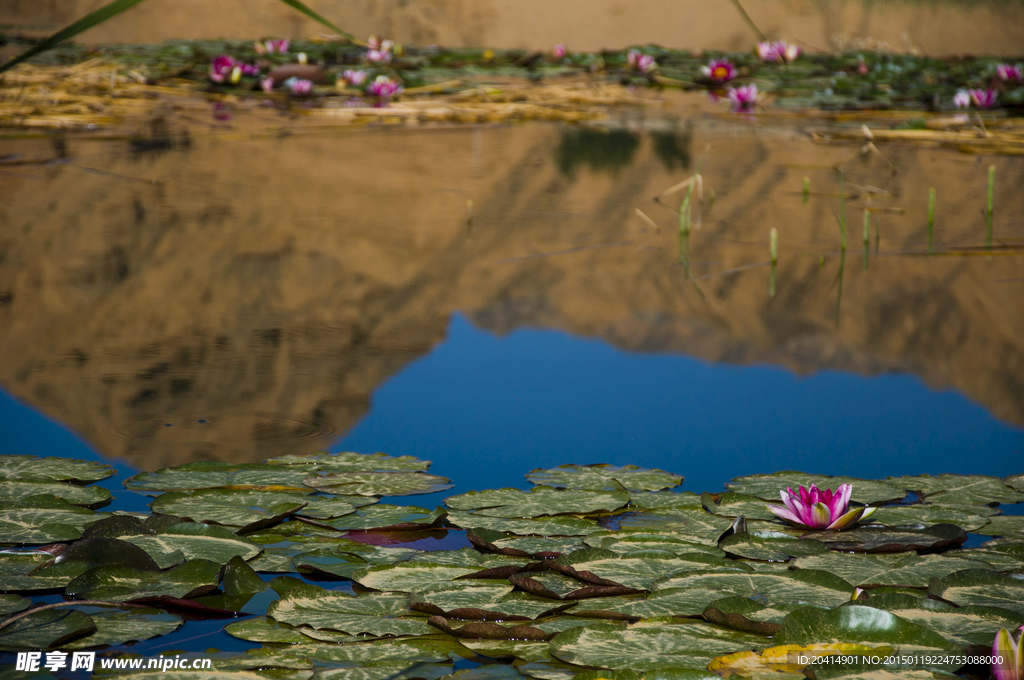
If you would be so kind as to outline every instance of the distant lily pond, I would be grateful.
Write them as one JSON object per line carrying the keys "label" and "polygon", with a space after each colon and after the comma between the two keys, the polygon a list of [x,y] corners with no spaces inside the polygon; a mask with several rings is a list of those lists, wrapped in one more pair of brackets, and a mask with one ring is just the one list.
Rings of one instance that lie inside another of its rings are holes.
{"label": "distant lily pond", "polygon": [[383,454],[325,453],[274,458],[258,464],[196,463],[135,475],[123,483],[128,490],[152,494],[151,514],[101,511],[112,495],[94,483],[114,474],[107,465],[68,459],[2,456],[0,582],[0,647],[28,673],[62,669],[60,653],[93,650],[99,659],[141,657],[133,644],[213,621],[240,642],[237,650],[182,653],[180,644],[161,650],[169,656],[209,658],[213,665],[202,677],[342,678],[364,680],[411,678],[649,679],[854,677],[895,678],[989,677],[994,650],[1007,656],[996,677],[1019,678],[1013,660],[1024,612],[1024,516],[1003,514],[998,506],[1024,502],[1024,476],[925,475],[869,480],[785,472],[735,478],[724,493],[679,492],[680,474],[629,467],[567,465],[528,472],[532,490],[494,489],[454,495],[436,509],[396,504],[393,498],[443,491],[449,480],[427,472],[429,461]]}

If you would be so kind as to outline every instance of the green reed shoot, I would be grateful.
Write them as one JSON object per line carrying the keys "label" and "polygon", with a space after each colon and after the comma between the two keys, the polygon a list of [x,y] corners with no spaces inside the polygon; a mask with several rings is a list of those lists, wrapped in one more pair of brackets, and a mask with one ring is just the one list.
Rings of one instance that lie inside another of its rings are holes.
{"label": "green reed shoot", "polygon": [[994,195],[995,173],[996,170],[995,165],[990,165],[988,169],[988,189],[987,198],[986,221],[986,246],[991,249],[993,233],[993,211]]}
{"label": "green reed shoot", "polygon": [[804,176],[803,181],[803,199],[802,201],[805,206],[808,202],[809,198],[810,180],[809,177]]}
{"label": "green reed shoot", "polygon": [[863,265],[863,270],[868,270],[868,259],[870,244],[870,229],[871,219],[869,210],[865,209],[863,212],[863,248],[864,252]]}
{"label": "green reed shoot", "polygon": [[770,253],[771,261],[769,287],[769,296],[774,297],[776,293],[777,262],[778,258],[778,231],[773,227],[770,231]]}
{"label": "green reed shoot", "polygon": [[846,233],[845,204],[845,184],[843,172],[840,169],[840,212],[839,219],[841,234],[841,250],[845,253],[847,244]]}
{"label": "green reed shoot", "polygon": [[934,213],[936,192],[935,188],[930,188],[929,194],[927,234],[928,240],[928,252],[930,255],[933,251],[934,221]]}

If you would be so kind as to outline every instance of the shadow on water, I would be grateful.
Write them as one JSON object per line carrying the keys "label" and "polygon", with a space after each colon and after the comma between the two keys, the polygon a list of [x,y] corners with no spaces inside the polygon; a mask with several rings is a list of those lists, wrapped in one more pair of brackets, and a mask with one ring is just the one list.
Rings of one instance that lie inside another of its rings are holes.
{"label": "shadow on water", "polygon": [[640,143],[639,135],[626,131],[618,130],[607,132],[598,130],[567,128],[562,131],[560,144],[555,150],[555,159],[559,170],[566,176],[574,177],[578,168],[584,166],[596,171],[607,172],[615,176],[624,168],[632,164],[635,153]]}

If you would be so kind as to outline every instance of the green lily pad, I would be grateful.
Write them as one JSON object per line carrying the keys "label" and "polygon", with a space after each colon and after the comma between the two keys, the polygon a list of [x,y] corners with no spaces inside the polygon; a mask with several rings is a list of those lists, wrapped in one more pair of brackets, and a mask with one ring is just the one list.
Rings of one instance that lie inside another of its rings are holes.
{"label": "green lily pad", "polygon": [[428,561],[411,561],[394,564],[387,564],[364,568],[355,572],[351,578],[365,587],[380,591],[418,592],[440,582],[444,582],[479,571],[479,567],[447,566]]}
{"label": "green lily pad", "polygon": [[588,465],[579,465],[569,464],[550,469],[536,469],[527,474],[526,478],[535,484],[558,488],[616,491],[623,488],[633,491],[656,491],[675,487],[682,483],[682,476],[655,469],[643,469],[633,465],[618,467],[604,464]]}
{"label": "green lily pad", "polygon": [[20,619],[0,630],[0,650],[32,650],[47,649],[59,647],[75,639],[93,633],[97,628],[89,616],[75,609],[62,608],[34,612]]}
{"label": "green lily pad", "polygon": [[1007,571],[1019,569],[1024,565],[1024,542],[1014,541],[1005,542],[991,541],[978,548],[960,550],[956,555],[969,559],[978,559],[990,565],[997,571]]}
{"label": "green lily pad", "polygon": [[866,526],[840,532],[830,531],[808,532],[802,536],[806,539],[815,539],[825,543],[831,550],[868,553],[891,553],[941,549],[960,545],[967,540],[966,533],[960,528],[951,524],[940,524],[918,529]]}
{"label": "green lily pad", "polygon": [[0,594],[0,616],[4,616],[22,611],[27,608],[31,604],[31,600],[16,594]]}
{"label": "green lily pad", "polygon": [[766,646],[764,638],[718,628],[702,623],[679,625],[658,624],[626,626],[605,624],[581,628],[574,628],[557,635],[550,644],[552,654],[565,662],[584,666],[641,671],[663,668],[689,668],[703,671],[715,656]]}
{"label": "green lily pad", "polygon": [[50,457],[41,457],[30,455],[0,455],[0,479],[9,480],[61,482],[92,482],[111,477],[115,472],[111,466],[100,463],[74,459]]}
{"label": "green lily pad", "polygon": [[[957,653],[961,651],[960,646],[949,642],[939,634],[925,627],[905,620],[887,611],[859,605],[852,605],[829,610],[814,609],[810,608],[797,610],[786,617],[778,634],[774,636],[773,642],[778,645],[806,645],[814,643],[857,643],[880,644],[898,647],[902,655],[907,655],[912,659],[913,655],[932,654],[941,651]],[[956,670],[962,664],[934,664],[934,667],[945,670]],[[913,662],[905,666],[909,669],[920,667]]]}
{"label": "green lily pad", "polygon": [[[496,640],[474,639],[462,639],[461,643],[479,655],[487,658],[504,659],[512,657],[529,662],[548,660],[552,659],[548,642],[517,640]],[[572,672],[570,677],[576,674]]]}
{"label": "green lily pad", "polygon": [[0,552],[0,590],[26,592],[62,589],[74,578],[88,569],[89,565],[79,562],[60,563],[44,568],[45,564],[54,560],[53,556],[44,552]]}
{"label": "green lily pad", "polygon": [[391,661],[383,662],[371,662],[359,665],[318,671],[315,677],[319,680],[438,680],[443,677],[451,677],[455,666],[451,663],[428,663],[420,662],[413,664]]}
{"label": "green lily pad", "polygon": [[446,514],[439,507],[432,511],[417,506],[398,506],[386,504],[379,504],[360,508],[353,513],[323,522],[336,529],[345,531],[356,530],[386,529],[391,530],[416,530],[437,525]]}
{"label": "green lily pad", "polygon": [[53,496],[64,500],[72,505],[86,507],[94,507],[110,501],[112,497],[110,491],[102,487],[92,486],[82,486],[66,483],[38,481],[7,481],[0,481],[0,505],[6,506],[19,505],[36,505],[31,502],[25,502],[33,496]]}
{"label": "green lily pad", "polygon": [[869,606],[891,612],[905,620],[921,625],[938,633],[952,643],[965,647],[969,645],[992,645],[993,632],[1001,628],[1012,630],[1024,624],[1024,615],[1002,608],[970,605],[959,607],[929,598],[894,593],[877,595],[872,593],[867,602]]}
{"label": "green lily pad", "polygon": [[307,455],[286,455],[269,459],[263,462],[269,465],[278,465],[304,469],[309,473],[313,472],[317,474],[345,472],[400,471],[421,471],[429,468],[431,462],[421,460],[411,456],[403,456],[395,457],[380,453],[365,454],[353,452],[342,452],[334,453],[321,452]]}
{"label": "green lily pad", "polygon": [[454,510],[448,513],[447,521],[454,526],[466,529],[488,529],[508,532],[521,536],[543,536],[547,537],[566,536],[583,536],[604,531],[603,527],[593,520],[570,517],[548,517],[540,519],[526,519],[522,520],[492,517]]}
{"label": "green lily pad", "polygon": [[677,588],[656,591],[646,596],[642,595],[600,598],[582,602],[572,611],[575,616],[593,616],[595,612],[609,612],[642,619],[677,616],[682,617],[700,616],[709,604],[723,597],[723,592],[718,589],[699,588]]}
{"label": "green lily pad", "polygon": [[420,472],[410,472],[395,471],[391,472],[349,472],[333,473],[307,478],[303,482],[321,492],[357,496],[400,496],[432,493],[446,490],[452,486],[447,478]]}
{"label": "green lily pad", "polygon": [[578,571],[585,571],[600,577],[631,588],[649,590],[657,579],[688,570],[707,569],[706,565],[669,552],[652,551],[638,552],[622,555],[613,551],[593,548],[587,548],[562,556],[555,563],[570,566]]}
{"label": "green lily pad", "polygon": [[314,492],[303,484],[303,479],[309,476],[309,470],[300,467],[260,464],[240,464],[220,462],[196,462],[152,472],[142,472],[125,480],[124,485],[127,489],[141,491],[183,491],[222,488],[230,488],[236,490],[258,490],[296,493],[301,494]]}
{"label": "green lily pad", "polygon": [[850,600],[854,587],[838,576],[827,572],[806,569],[790,572],[758,573],[695,571],[665,578],[655,583],[654,590],[686,588],[713,590],[721,593],[718,597],[729,595],[740,595],[754,598],[766,605],[790,602],[805,602],[818,605],[836,606]]}
{"label": "green lily pad", "polygon": [[952,503],[982,505],[998,503],[1013,503],[1024,502],[1024,494],[1009,487],[1000,478],[980,475],[967,475],[943,474],[938,476],[924,475],[909,477],[890,477],[886,481],[894,485],[922,493],[931,503]]}
{"label": "green lily pad", "polygon": [[95,632],[89,635],[61,645],[61,649],[77,650],[100,646],[111,646],[120,645],[128,642],[146,640],[173,632],[182,624],[181,618],[173,614],[148,610],[133,610],[128,612],[112,611],[96,612],[89,615],[96,627]]}
{"label": "green lily pad", "polygon": [[229,634],[237,638],[253,642],[266,642],[288,644],[302,644],[310,642],[310,638],[304,635],[296,628],[290,625],[274,621],[266,617],[257,617],[229,624],[223,629]]}
{"label": "green lily pad", "polygon": [[307,551],[299,554],[292,558],[295,570],[303,574],[310,574],[315,573],[326,574],[350,580],[355,572],[368,566],[368,561],[359,555],[327,549],[321,550]]}
{"label": "green lily pad", "polygon": [[830,552],[827,546],[819,541],[811,539],[800,539],[774,532],[769,532],[767,536],[750,533],[733,534],[719,542],[719,547],[728,554],[753,560],[786,562],[790,557],[797,557],[811,555],[819,555]]}
{"label": "green lily pad", "polygon": [[680,554],[685,554],[698,552],[723,557],[725,553],[715,544],[701,543],[683,538],[677,535],[658,531],[630,530],[623,529],[618,531],[596,533],[586,537],[584,541],[587,545],[621,553],[630,553],[636,551],[658,550]]}
{"label": "green lily pad", "polygon": [[626,505],[630,499],[626,491],[594,491],[578,489],[557,489],[538,485],[528,492],[509,488],[487,491],[473,491],[448,498],[444,501],[448,507],[458,510],[476,510],[475,516],[483,516],[509,518],[525,518],[569,514],[585,514],[613,511]]}
{"label": "green lily pad", "polygon": [[716,516],[703,510],[683,508],[667,508],[654,512],[646,512],[628,513],[620,517],[620,526],[625,529],[651,529],[661,531],[671,531],[683,539],[710,545],[717,544],[723,533],[731,527],[733,521],[729,518]]}
{"label": "green lily pad", "polygon": [[773,520],[777,517],[768,509],[763,499],[750,495],[735,493],[725,493],[714,496],[709,493],[704,493],[701,497],[703,506],[707,511],[720,516],[734,518],[742,515],[747,519]]}
{"label": "green lily pad", "polygon": [[[727,614],[738,614],[751,621],[756,622],[781,624],[787,615],[795,610],[812,606],[805,603],[779,603],[770,607],[761,604],[750,597],[728,596],[708,603],[708,607],[717,609],[721,612]],[[819,607],[826,610],[826,607]]]}
{"label": "green lily pad", "polygon": [[59,521],[72,516],[68,513],[57,511],[28,508],[22,511],[6,511],[0,514],[0,543],[28,545],[40,545],[55,542],[71,541],[80,538],[82,534],[78,528]]}
{"label": "green lily pad", "polygon": [[940,555],[919,555],[913,554],[877,555],[829,553],[830,554],[802,557],[795,561],[795,566],[801,569],[816,569],[830,572],[859,587],[896,586],[915,587],[926,587],[931,578],[940,578],[964,569],[989,569],[990,565],[979,561],[946,554]]}
{"label": "green lily pad", "polygon": [[[309,500],[300,494],[275,491],[216,489],[205,489],[196,491],[163,493],[150,504],[154,512],[190,518],[197,522],[213,522],[227,526],[242,527],[275,517],[282,513],[300,508]],[[349,506],[353,513],[356,508]]]}
{"label": "green lily pad", "polygon": [[521,592],[512,592],[511,584],[495,581],[464,580],[452,583],[442,583],[411,595],[410,599],[414,604],[413,608],[433,615],[438,614],[452,619],[457,618],[475,620],[504,620],[508,618],[534,619],[555,609],[564,609],[567,605]]}
{"label": "green lily pad", "polygon": [[972,529],[974,533],[983,535],[1024,538],[1024,516],[1012,515],[999,515],[988,518],[988,522],[984,527]]}
{"label": "green lily pad", "polygon": [[969,569],[953,573],[940,579],[934,579],[929,583],[928,594],[933,597],[942,599],[961,606],[972,605],[998,607],[1024,615],[1024,574],[1015,574],[1005,575],[994,571],[978,569]]}
{"label": "green lily pad", "polygon": [[101,567],[95,568],[73,579],[64,590],[67,595],[85,599],[103,600],[120,602],[152,597],[167,596],[178,598],[196,597],[214,590],[218,586],[221,567],[219,563],[199,559],[186,562],[167,571],[144,571],[123,567]]}
{"label": "green lily pad", "polygon": [[677,508],[682,507],[694,509],[699,509],[703,506],[701,495],[689,491],[679,492],[668,490],[649,492],[638,492],[634,491],[630,493],[630,505],[642,509],[654,510],[664,508]]}
{"label": "green lily pad", "polygon": [[513,588],[511,584],[496,581],[482,580],[463,580],[455,582],[444,582],[429,586],[412,594],[409,599],[411,603],[429,603],[445,611],[463,608],[479,608],[499,602],[502,598],[512,592]]}
{"label": "green lily pad", "polygon": [[408,596],[388,593],[373,593],[356,597],[311,586],[293,588],[268,608],[267,615],[277,621],[297,626],[302,625],[318,629],[327,629],[357,636],[404,636],[425,635],[434,632],[421,617],[402,616],[410,613]]}
{"label": "green lily pad", "polygon": [[801,486],[808,487],[814,483],[821,489],[829,489],[836,490],[841,484],[852,484],[851,500],[865,504],[904,499],[906,495],[904,488],[900,485],[848,477],[838,476],[813,475],[792,471],[784,471],[770,474],[762,474],[739,477],[724,485],[730,490],[738,493],[756,496],[765,500],[778,501],[781,492],[789,488],[796,490]]}
{"label": "green lily pad", "polygon": [[239,555],[243,560],[249,560],[261,552],[260,547],[251,542],[239,537],[227,529],[196,522],[176,524],[157,535],[126,536],[121,539],[144,550],[151,556],[181,554],[187,559],[202,559],[224,564]]}
{"label": "green lily pad", "polygon": [[[916,526],[920,528],[938,523],[945,523],[957,525],[966,531],[974,531],[986,525],[997,510],[984,506],[948,505],[924,503],[905,506],[893,506],[877,508],[870,517],[872,523],[887,526]],[[988,512],[977,512],[980,508]]]}
{"label": "green lily pad", "polygon": [[565,553],[583,547],[583,541],[578,537],[551,538],[541,537],[517,537],[496,540],[492,544],[500,549],[508,549],[521,551],[533,555],[540,553]]}

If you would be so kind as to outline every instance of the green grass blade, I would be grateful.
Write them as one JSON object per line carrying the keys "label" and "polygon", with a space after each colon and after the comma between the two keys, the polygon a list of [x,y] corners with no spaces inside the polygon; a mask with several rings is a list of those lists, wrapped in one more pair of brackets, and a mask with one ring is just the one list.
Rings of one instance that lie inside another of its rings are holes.
{"label": "green grass blade", "polygon": [[353,42],[358,42],[350,34],[344,31],[307,6],[299,0],[280,0],[284,3],[301,12],[314,20],[330,28],[343,37]]}
{"label": "green grass blade", "polygon": [[33,56],[50,49],[82,32],[87,30],[109,19],[139,3],[144,0],[116,0],[94,11],[13,58],[0,65],[0,73],[5,71]]}

